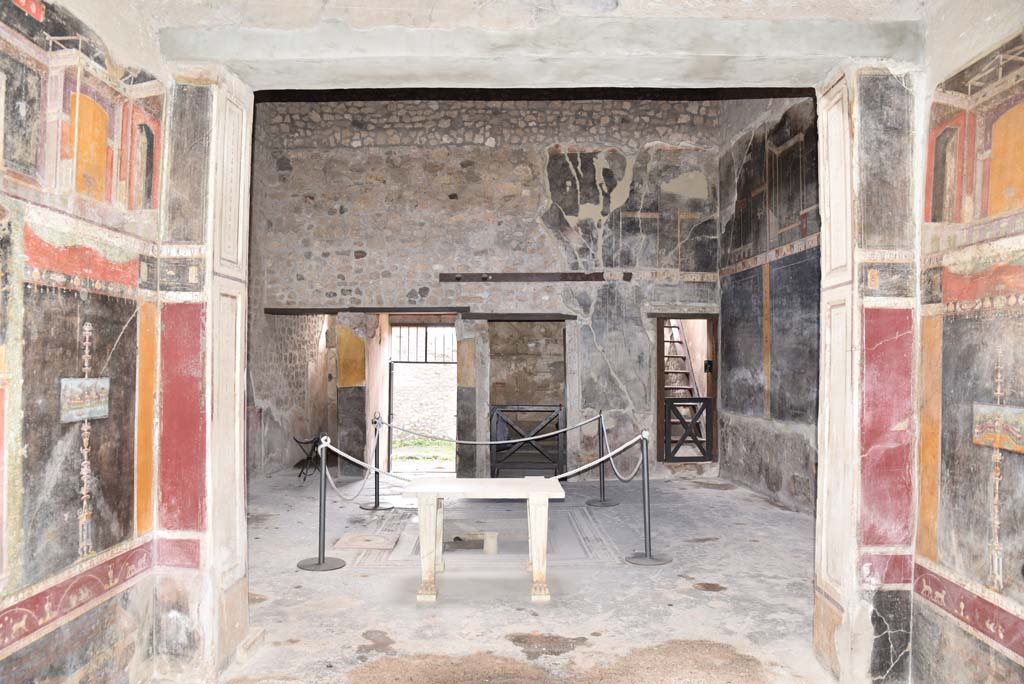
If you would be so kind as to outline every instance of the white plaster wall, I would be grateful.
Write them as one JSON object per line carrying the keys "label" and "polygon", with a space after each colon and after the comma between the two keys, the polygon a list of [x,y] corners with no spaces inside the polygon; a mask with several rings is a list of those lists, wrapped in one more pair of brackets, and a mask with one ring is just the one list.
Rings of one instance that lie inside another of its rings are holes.
{"label": "white plaster wall", "polygon": [[929,94],[936,85],[1017,34],[1024,31],[1024,3],[1020,0],[929,0],[925,5],[925,33],[926,47],[925,62],[926,78],[925,89]]}

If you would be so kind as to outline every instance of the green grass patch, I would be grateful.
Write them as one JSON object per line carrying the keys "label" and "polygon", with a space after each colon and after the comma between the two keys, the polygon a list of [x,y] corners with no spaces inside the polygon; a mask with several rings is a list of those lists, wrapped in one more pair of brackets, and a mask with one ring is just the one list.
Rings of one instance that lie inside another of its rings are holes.
{"label": "green grass patch", "polygon": [[449,447],[454,451],[454,443],[441,440],[417,437],[393,440],[392,445],[394,448],[415,447],[442,448]]}

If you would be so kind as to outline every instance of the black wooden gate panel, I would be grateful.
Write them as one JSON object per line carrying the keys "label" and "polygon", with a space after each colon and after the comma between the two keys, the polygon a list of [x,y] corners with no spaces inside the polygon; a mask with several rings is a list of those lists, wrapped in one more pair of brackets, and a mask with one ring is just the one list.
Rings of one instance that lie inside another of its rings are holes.
{"label": "black wooden gate panel", "polygon": [[[491,477],[502,477],[502,471],[510,471],[517,475],[547,475],[564,473],[566,468],[566,445],[565,432],[556,436],[505,445],[491,445]],[[499,405],[491,407],[490,420],[491,441],[528,438],[556,431],[565,428],[564,408],[559,405]],[[533,424],[529,428],[522,423]]]}
{"label": "black wooden gate panel", "polygon": [[[664,461],[669,462],[707,462],[714,461],[713,444],[714,420],[713,399],[706,397],[687,397],[685,398],[665,398],[664,403],[663,429],[664,439]],[[678,456],[678,452],[687,444],[695,445],[700,452],[699,456]]]}

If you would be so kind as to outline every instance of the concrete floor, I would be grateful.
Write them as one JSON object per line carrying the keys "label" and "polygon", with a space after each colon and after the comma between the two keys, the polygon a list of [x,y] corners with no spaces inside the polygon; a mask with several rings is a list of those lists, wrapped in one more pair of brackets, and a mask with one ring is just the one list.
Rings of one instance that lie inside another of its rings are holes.
{"label": "concrete floor", "polygon": [[[832,681],[813,656],[811,645],[813,518],[777,508],[757,494],[718,479],[654,481],[654,551],[673,557],[671,565],[636,568],[620,559],[642,546],[639,482],[609,485],[609,494],[624,501],[615,508],[590,508],[582,503],[597,492],[593,483],[569,483],[566,502],[552,502],[549,580],[553,599],[550,604],[531,604],[525,561],[525,512],[518,502],[457,502],[445,507],[449,543],[446,571],[439,577],[439,601],[433,605],[417,605],[418,567],[414,512],[411,500],[388,496],[398,509],[370,514],[328,492],[328,554],[344,558],[349,566],[329,573],[301,572],[294,563],[316,552],[317,484],[283,474],[250,482],[249,516],[251,625],[263,637],[223,675],[222,684],[335,683],[470,684],[480,682],[551,684],[564,681],[592,684],[661,683],[746,684]],[[368,534],[396,545],[384,550],[330,549],[344,533]],[[472,538],[472,531],[499,531],[499,555],[486,556]],[[372,486],[367,486],[358,501],[372,497]],[[341,488],[355,494],[359,481]],[[386,485],[384,491],[394,496],[400,488]]]}

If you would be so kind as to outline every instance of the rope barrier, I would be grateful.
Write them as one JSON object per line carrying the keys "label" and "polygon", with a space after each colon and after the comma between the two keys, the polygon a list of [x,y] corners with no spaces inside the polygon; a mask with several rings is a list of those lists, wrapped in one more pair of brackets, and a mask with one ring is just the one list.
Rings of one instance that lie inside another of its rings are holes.
{"label": "rope barrier", "polygon": [[328,471],[327,477],[328,483],[331,487],[342,500],[349,503],[355,501],[360,496],[361,496],[370,478],[371,472],[370,470],[366,470],[358,491],[350,497],[342,493],[336,484],[334,479]]}
{"label": "rope barrier", "polygon": [[368,470],[400,481],[409,484],[412,480],[398,476],[365,463],[336,448],[330,444],[329,437],[326,437],[321,440],[321,444],[332,451],[355,464],[360,466]]}
{"label": "rope barrier", "polygon": [[384,425],[401,432],[428,439],[465,445],[475,445],[484,446],[514,444],[528,442],[532,442],[556,436],[582,427],[600,419],[600,416],[595,416],[580,423],[551,432],[533,436],[508,440],[482,441],[463,440],[440,437],[412,430],[394,425],[381,419],[377,419],[380,425]]}
{"label": "rope barrier", "polygon": [[[642,454],[633,469],[632,473],[626,478],[622,476],[613,459],[610,463],[613,473],[620,482],[627,483],[633,480],[640,470],[642,463]],[[602,419],[600,428],[603,433],[605,445],[609,444],[608,435],[604,421]],[[646,431],[641,434],[647,434]]]}
{"label": "rope barrier", "polygon": [[573,476],[586,471],[612,459],[627,449],[642,441],[646,441],[648,438],[647,430],[639,434],[624,444],[599,459],[562,474],[554,477],[554,479],[559,480],[567,479]]}

